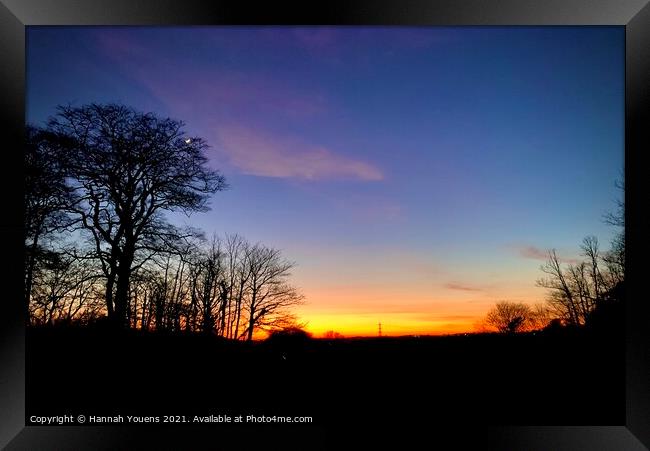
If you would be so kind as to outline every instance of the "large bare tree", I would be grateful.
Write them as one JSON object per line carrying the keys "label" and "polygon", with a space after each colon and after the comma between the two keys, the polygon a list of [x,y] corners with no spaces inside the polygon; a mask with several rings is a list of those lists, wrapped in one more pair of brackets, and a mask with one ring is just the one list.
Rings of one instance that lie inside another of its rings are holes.
{"label": "large bare tree", "polygon": [[106,280],[105,298],[108,315],[121,325],[127,325],[131,275],[137,266],[147,259],[137,262],[138,254],[149,252],[151,256],[176,236],[175,228],[168,223],[163,215],[164,211],[181,211],[187,213],[206,210],[209,195],[226,187],[224,177],[209,167],[204,152],[207,146],[203,138],[187,136],[180,121],[158,117],[151,113],[141,113],[125,106],[112,104],[104,105],[93,104],[81,107],[60,107],[57,115],[48,122],[48,129],[56,138],[56,142],[65,153],[67,176],[75,196],[75,201],[70,210],[76,217],[81,228],[89,232]]}

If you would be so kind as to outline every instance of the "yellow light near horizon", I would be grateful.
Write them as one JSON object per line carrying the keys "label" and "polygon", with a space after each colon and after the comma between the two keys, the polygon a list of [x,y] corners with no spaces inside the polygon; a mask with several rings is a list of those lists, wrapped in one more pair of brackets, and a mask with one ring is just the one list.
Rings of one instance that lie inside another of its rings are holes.
{"label": "yellow light near horizon", "polygon": [[480,315],[465,320],[447,321],[442,320],[432,321],[419,320],[400,314],[357,315],[325,313],[321,314],[313,314],[300,318],[307,323],[305,329],[316,337],[323,337],[329,330],[339,333],[345,337],[368,336],[378,336],[378,322],[382,323],[382,336],[425,335],[437,335],[472,332],[476,321],[480,319]]}
{"label": "yellow light near horizon", "polygon": [[413,292],[387,293],[386,287],[380,284],[358,283],[352,286],[335,286],[311,285],[307,283],[302,288],[306,296],[307,302],[296,310],[300,322],[306,323],[305,329],[316,337],[322,337],[329,331],[336,332],[346,337],[365,336],[374,337],[379,335],[378,322],[382,323],[382,336],[419,335],[439,335],[477,332],[487,312],[499,300],[514,300],[532,305],[543,301],[543,293],[532,284],[519,284],[515,283],[491,286],[490,290],[476,291],[452,290],[445,287],[431,287],[421,286]]}

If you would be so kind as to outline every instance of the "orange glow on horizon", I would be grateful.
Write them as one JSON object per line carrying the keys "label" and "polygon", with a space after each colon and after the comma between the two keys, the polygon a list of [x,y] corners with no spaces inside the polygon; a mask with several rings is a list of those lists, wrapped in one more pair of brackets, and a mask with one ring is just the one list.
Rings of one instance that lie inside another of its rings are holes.
{"label": "orange glow on horizon", "polygon": [[446,321],[422,321],[406,320],[398,315],[377,315],[377,320],[366,318],[347,317],[343,315],[324,315],[300,319],[308,323],[305,329],[316,338],[322,338],[329,331],[334,331],[345,337],[373,337],[378,336],[378,323],[381,322],[382,336],[427,335],[438,335],[473,332],[475,331],[475,323],[482,318],[478,316],[468,320],[452,322]]}
{"label": "orange glow on horizon", "polygon": [[410,302],[396,303],[384,300],[379,300],[373,303],[362,298],[354,302],[337,302],[333,299],[307,298],[309,302],[300,309],[299,321],[306,324],[305,329],[316,338],[324,337],[328,331],[336,332],[345,337],[378,337],[378,323],[381,322],[382,336],[427,335],[439,335],[478,332],[477,325],[481,323],[490,308],[499,300],[517,300],[531,305],[542,301],[543,293],[532,292],[530,296],[515,296],[491,297],[487,299],[453,299],[436,302],[424,299],[414,299]]}
{"label": "orange glow on horizon", "polygon": [[[489,310],[499,301],[523,302],[531,305],[543,302],[547,292],[534,284],[539,274],[539,261],[503,256],[498,261],[474,259],[474,266],[470,269],[466,266],[460,270],[450,263],[445,266],[437,265],[416,251],[404,251],[397,248],[380,249],[359,247],[351,249],[336,247],[332,249],[319,248],[311,254],[305,253],[304,261],[311,263],[297,266],[293,274],[297,285],[305,297],[305,303],[296,310],[299,321],[306,324],[305,329],[315,337],[322,337],[330,330],[346,337],[363,336],[374,337],[378,335],[378,322],[382,323],[382,336],[421,335],[438,335],[475,332]],[[300,256],[302,249],[297,249],[293,253]]]}

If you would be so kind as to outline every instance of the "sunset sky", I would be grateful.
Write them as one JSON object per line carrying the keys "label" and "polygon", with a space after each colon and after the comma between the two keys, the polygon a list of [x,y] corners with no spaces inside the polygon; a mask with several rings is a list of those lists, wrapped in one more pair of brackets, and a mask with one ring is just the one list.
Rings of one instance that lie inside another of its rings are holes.
{"label": "sunset sky", "polygon": [[386,335],[468,332],[497,300],[543,302],[545,291],[535,286],[547,249],[555,247],[565,260],[578,258],[581,238],[593,233],[606,248],[615,231],[601,220],[621,195],[613,183],[623,174],[624,138],[624,27],[449,27],[445,28],[359,27],[27,27],[27,121],[41,125],[62,104],[117,102],[185,121],[188,133],[208,139],[210,164],[224,173],[231,188],[212,197],[212,210],[183,220],[212,234],[236,233],[279,249],[297,265],[291,279],[308,301],[297,312],[317,336],[330,329],[346,335],[376,335],[379,320]]}

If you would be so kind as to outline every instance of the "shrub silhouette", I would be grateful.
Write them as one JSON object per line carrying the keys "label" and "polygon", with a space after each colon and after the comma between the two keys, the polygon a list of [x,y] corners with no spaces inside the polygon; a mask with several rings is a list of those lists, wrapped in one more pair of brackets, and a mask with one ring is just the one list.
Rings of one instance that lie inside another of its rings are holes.
{"label": "shrub silhouette", "polygon": [[295,352],[304,349],[311,341],[311,334],[298,327],[290,327],[271,332],[265,342],[269,346],[274,349],[284,353]]}
{"label": "shrub silhouette", "polygon": [[311,339],[311,334],[302,329],[298,327],[289,327],[279,330],[272,331],[267,339],[268,342],[305,342]]}

